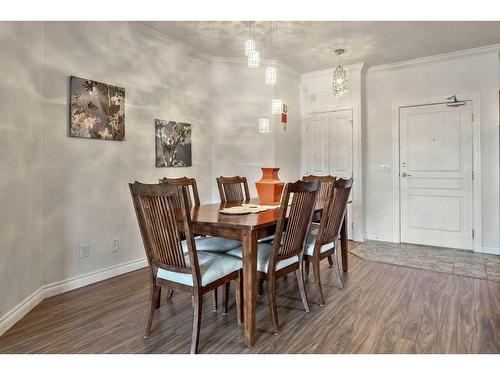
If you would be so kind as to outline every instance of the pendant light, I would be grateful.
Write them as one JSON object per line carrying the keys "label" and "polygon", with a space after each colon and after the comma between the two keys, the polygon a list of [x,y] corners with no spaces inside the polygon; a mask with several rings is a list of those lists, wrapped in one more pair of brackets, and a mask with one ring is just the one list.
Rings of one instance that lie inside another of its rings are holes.
{"label": "pendant light", "polygon": [[278,115],[282,113],[283,102],[282,99],[272,99],[272,114],[274,115]]}
{"label": "pendant light", "polygon": [[249,21],[249,39],[245,41],[244,46],[245,56],[250,57],[250,56],[256,49],[256,43],[254,37],[253,27],[253,23]]}
{"label": "pendant light", "polygon": [[332,79],[332,87],[334,96],[341,96],[345,94],[348,90],[349,86],[349,78],[348,74],[344,68],[341,64],[340,57],[345,52],[344,49],[338,49],[334,51],[338,56],[338,65],[334,72]]}
{"label": "pendant light", "polygon": [[[269,85],[273,85],[276,84],[277,80],[277,71],[274,60],[271,64],[271,66],[266,67],[265,72],[265,83]],[[273,50],[273,36],[275,36],[276,36],[277,32],[277,23],[275,23],[275,30],[274,35],[273,35],[272,24],[269,30],[269,57],[272,61],[274,57]],[[276,49],[276,42],[274,46]],[[277,43],[277,39],[276,37],[276,41]]]}
{"label": "pendant light", "polygon": [[269,118],[259,118],[259,133],[269,133],[270,131],[270,122]]}

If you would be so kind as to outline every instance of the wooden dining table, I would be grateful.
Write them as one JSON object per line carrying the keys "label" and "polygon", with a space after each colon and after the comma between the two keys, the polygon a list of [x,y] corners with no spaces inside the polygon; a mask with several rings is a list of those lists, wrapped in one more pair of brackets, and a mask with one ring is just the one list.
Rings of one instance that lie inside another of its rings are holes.
{"label": "wooden dining table", "polygon": [[[242,244],[243,264],[243,293],[244,339],[247,346],[253,346],[256,339],[256,306],[258,278],[257,273],[257,248],[258,240],[275,234],[275,230],[279,215],[279,208],[267,210],[262,212],[239,215],[231,215],[220,213],[220,209],[241,205],[243,203],[258,203],[257,198],[244,202],[231,202],[194,206],[190,209],[194,233],[201,235],[217,236],[223,238],[240,240]],[[347,236],[347,211],[340,232],[342,268],[345,273],[348,269]],[[325,204],[321,201],[317,201],[315,209],[316,214],[320,214]]]}

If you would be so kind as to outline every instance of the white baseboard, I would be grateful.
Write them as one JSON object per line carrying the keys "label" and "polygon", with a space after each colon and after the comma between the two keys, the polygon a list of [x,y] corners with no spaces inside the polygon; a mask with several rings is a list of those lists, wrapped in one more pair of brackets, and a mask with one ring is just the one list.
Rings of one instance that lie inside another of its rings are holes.
{"label": "white baseboard", "polygon": [[372,233],[368,233],[367,231],[366,237],[368,240],[372,240],[388,242],[394,242],[392,233],[388,234]]}
{"label": "white baseboard", "polygon": [[484,245],[481,247],[482,253],[490,254],[499,255],[500,255],[500,248],[499,246],[489,245]]}
{"label": "white baseboard", "polygon": [[142,258],[135,260],[126,262],[78,276],[45,285],[41,287],[5,314],[0,319],[0,336],[4,333],[41,302],[46,298],[101,281],[148,266],[146,258]]}

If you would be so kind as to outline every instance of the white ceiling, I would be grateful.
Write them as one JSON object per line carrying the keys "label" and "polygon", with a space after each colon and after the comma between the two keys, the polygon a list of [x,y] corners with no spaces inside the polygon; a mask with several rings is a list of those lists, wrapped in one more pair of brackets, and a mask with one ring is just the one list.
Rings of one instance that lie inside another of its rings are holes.
{"label": "white ceiling", "polygon": [[[336,62],[333,52],[336,48],[343,48],[347,51],[342,63],[346,65],[364,62],[371,66],[397,62],[417,58],[500,43],[500,22],[465,21],[461,22],[449,21],[406,21],[402,22],[354,21],[343,22],[335,21],[316,22],[302,21],[279,21],[278,26],[278,42],[277,59],[300,72],[306,72],[330,68],[334,66]],[[244,57],[243,44],[249,34],[248,22],[208,21],[164,21],[160,22],[140,22],[168,36],[212,55],[223,57]],[[255,26],[257,49],[262,51],[264,47],[263,28],[270,22],[257,22]]]}

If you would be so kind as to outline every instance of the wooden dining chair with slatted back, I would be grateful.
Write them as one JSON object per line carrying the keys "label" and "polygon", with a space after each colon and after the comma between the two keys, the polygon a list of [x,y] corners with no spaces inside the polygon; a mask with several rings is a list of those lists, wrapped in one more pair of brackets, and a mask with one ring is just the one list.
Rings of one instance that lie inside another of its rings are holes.
{"label": "wooden dining chair with slatted back", "polygon": [[[241,242],[237,240],[225,239],[218,237],[207,237],[204,236],[195,238],[197,251],[206,251],[211,252],[224,253],[230,250],[241,246]],[[158,181],[160,182],[174,186],[182,186],[186,187],[189,207],[200,205],[200,200],[196,180],[193,178],[184,177],[178,178],[170,178],[164,177]],[[226,315],[228,306],[228,299],[229,283],[223,287],[222,308],[222,313]],[[214,289],[212,296],[213,311],[217,310],[218,301],[217,293],[217,289]],[[183,196],[177,195],[175,203],[175,207],[180,209],[180,200]],[[169,299],[172,297],[173,291],[172,289],[168,294]],[[186,250],[185,243],[183,244],[185,250]]]}
{"label": "wooden dining chair with slatted back", "polygon": [[[242,263],[240,259],[228,255],[197,251],[192,226],[186,188],[182,186],[174,186],[167,184],[144,184],[135,182],[129,186],[149,266],[150,280],[150,301],[144,335],[144,339],[149,336],[160,293],[160,288],[164,286],[169,289],[191,292],[194,314],[191,347],[191,353],[196,353],[198,349],[202,309],[202,296],[216,288],[237,279],[236,298],[238,322],[241,321]],[[175,200],[180,197],[180,209],[175,207]],[[179,232],[184,232],[185,236],[184,247]]]}
{"label": "wooden dining chair with slatted back", "polygon": [[[336,180],[336,176],[327,175],[325,176],[310,175],[302,177],[302,181],[306,181],[309,182],[318,180],[320,183],[320,189],[318,193],[317,200],[325,201],[328,196],[329,190],[331,186],[333,186]],[[318,213],[313,216],[313,223],[319,223],[321,218],[321,213]],[[333,257],[328,257],[329,266],[333,266]],[[306,275],[309,275],[309,263],[306,263]]]}
{"label": "wooden dining chair with slatted back", "polygon": [[231,177],[227,177],[221,176],[216,179],[220,197],[222,203],[227,202],[245,201],[249,201],[250,197],[248,185],[246,177],[235,176]]}
{"label": "wooden dining chair with slatted back", "polygon": [[343,289],[343,284],[342,277],[338,262],[337,255],[338,242],[340,237],[340,230],[344,218],[349,197],[353,182],[352,178],[347,180],[337,179],[334,185],[329,188],[328,196],[319,225],[313,224],[310,229],[304,254],[305,263],[312,263],[314,277],[318,292],[320,305],[324,306],[324,299],[321,282],[320,271],[320,263],[323,259],[331,257],[333,260],[333,265],[340,289]]}
{"label": "wooden dining chair with slatted back", "polygon": [[[280,215],[278,219],[275,238],[272,244],[266,243],[258,243],[257,250],[257,269],[259,278],[267,280],[268,301],[273,325],[274,332],[277,336],[279,329],[276,300],[276,281],[282,277],[292,272],[296,273],[300,294],[305,310],[309,313],[309,307],[304,283],[303,270],[303,256],[312,217],[315,207],[316,197],[319,187],[319,181],[309,182],[298,181],[294,183],[286,183],[280,208]],[[227,253],[236,257],[242,258],[242,249],[238,248]],[[289,208],[290,197],[293,193],[293,198]]]}

